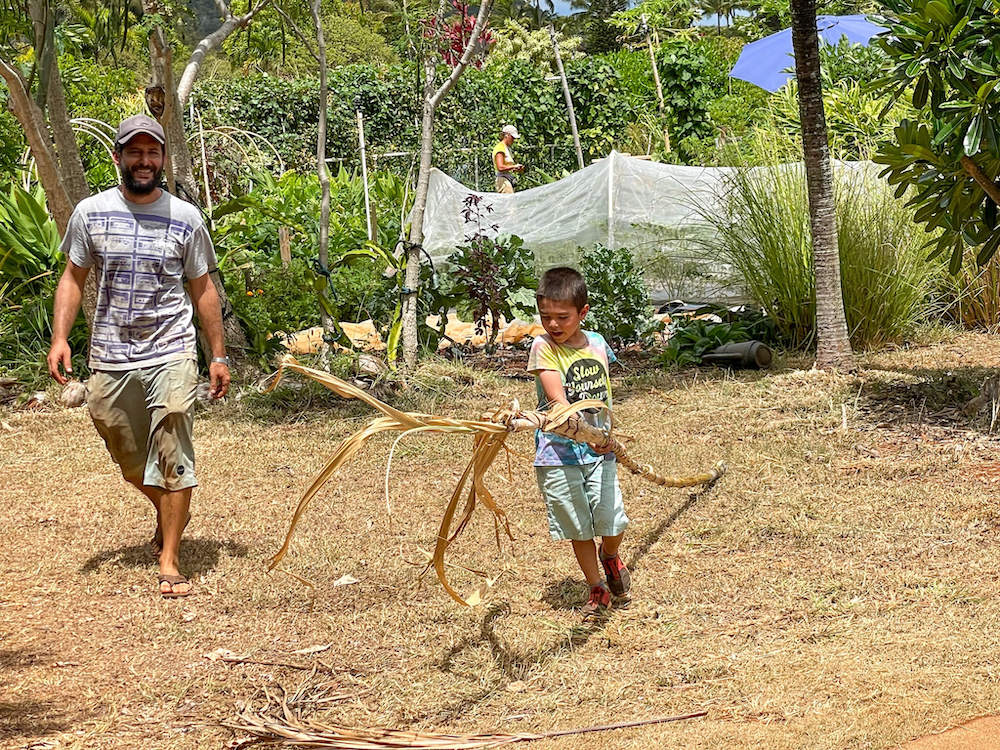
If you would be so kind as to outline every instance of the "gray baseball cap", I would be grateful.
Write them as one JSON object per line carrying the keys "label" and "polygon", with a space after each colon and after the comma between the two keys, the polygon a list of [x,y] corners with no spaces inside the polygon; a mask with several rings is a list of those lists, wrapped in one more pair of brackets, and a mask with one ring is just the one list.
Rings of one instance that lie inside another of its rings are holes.
{"label": "gray baseball cap", "polygon": [[161,144],[165,144],[165,135],[162,126],[155,120],[149,116],[140,114],[128,118],[122,121],[118,128],[115,143],[120,146],[125,144],[138,134],[146,134],[155,139]]}

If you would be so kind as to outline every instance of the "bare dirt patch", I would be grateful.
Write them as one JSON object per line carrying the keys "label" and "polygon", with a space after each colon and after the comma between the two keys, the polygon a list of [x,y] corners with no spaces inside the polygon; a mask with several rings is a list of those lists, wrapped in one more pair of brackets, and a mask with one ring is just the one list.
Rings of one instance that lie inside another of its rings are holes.
{"label": "bare dirt patch", "polygon": [[[234,736],[220,724],[264,695],[301,695],[303,710],[329,723],[464,732],[530,732],[708,711],[705,719],[539,742],[536,748],[882,748],[1000,710],[999,515],[994,499],[998,441],[987,413],[969,418],[960,408],[1000,359],[995,337],[967,335],[938,345],[868,357],[859,377],[782,368],[768,373],[632,370],[615,385],[620,432],[634,434],[636,456],[670,472],[687,473],[726,459],[731,472],[709,492],[681,493],[621,477],[632,524],[623,552],[634,573],[634,604],[603,622],[581,624],[576,610],[584,591],[569,550],[549,540],[529,461],[516,459],[493,479],[494,493],[511,515],[517,543],[496,553],[492,520],[480,513],[449,559],[476,569],[507,569],[481,608],[458,608],[431,577],[419,577],[448,496],[469,452],[463,438],[409,438],[397,448],[391,481],[393,516],[386,516],[382,473],[392,440],[378,440],[331,483],[306,514],[283,568],[316,584],[312,590],[285,573],[264,574],[299,497],[336,443],[368,420],[368,409],[289,390],[275,409],[251,398],[198,416],[199,482],[181,566],[197,582],[195,598],[161,601],[150,556],[151,508],[121,481],[83,409],[0,413],[0,529],[0,746],[44,748],[223,748]],[[395,405],[457,416],[477,416],[513,398],[532,403],[531,382],[433,365],[421,392],[390,395]],[[531,453],[530,436],[513,439],[511,447]],[[478,581],[456,569],[455,579],[471,588]],[[359,582],[333,585],[347,574]]]}

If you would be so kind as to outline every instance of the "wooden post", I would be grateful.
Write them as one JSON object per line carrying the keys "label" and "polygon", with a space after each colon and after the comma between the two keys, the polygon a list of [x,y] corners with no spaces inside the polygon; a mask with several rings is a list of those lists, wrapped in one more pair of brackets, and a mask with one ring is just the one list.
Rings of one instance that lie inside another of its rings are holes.
{"label": "wooden post", "polygon": [[282,267],[287,269],[289,267],[291,258],[290,247],[290,235],[288,227],[283,225],[278,227],[279,250]]}
{"label": "wooden post", "polygon": [[567,107],[572,135],[578,163],[579,170],[584,168],[584,163],[571,94],[559,51],[557,37],[553,26],[550,24],[548,29],[553,48],[556,65],[561,81],[563,92]]}
{"label": "wooden post", "polygon": [[375,236],[372,218],[367,168],[366,150],[363,115],[360,109],[356,113],[357,117],[358,135],[360,149],[362,176],[363,182],[367,237],[370,242],[375,240]]}
{"label": "wooden post", "polygon": [[[656,58],[656,53],[652,36],[647,20],[647,16],[643,13],[642,22],[645,32],[646,40],[651,61],[651,66],[657,94],[659,111],[662,117],[665,108],[665,104],[662,86],[658,70],[658,66]],[[664,123],[663,135],[664,139],[665,150],[668,154],[671,148],[668,129]]]}

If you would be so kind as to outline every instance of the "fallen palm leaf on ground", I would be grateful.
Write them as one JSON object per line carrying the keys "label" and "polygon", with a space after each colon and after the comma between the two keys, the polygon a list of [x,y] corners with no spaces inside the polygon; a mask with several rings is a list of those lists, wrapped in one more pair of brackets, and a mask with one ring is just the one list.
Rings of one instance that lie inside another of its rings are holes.
{"label": "fallen palm leaf on ground", "polygon": [[[506,437],[513,431],[541,429],[579,441],[607,447],[628,470],[661,486],[687,487],[711,483],[726,473],[726,465],[720,462],[708,472],[690,476],[663,476],[654,471],[651,466],[640,466],[631,458],[622,444],[610,434],[585,422],[579,415],[582,410],[607,408],[602,401],[588,400],[554,407],[548,411],[521,411],[515,402],[512,410],[499,409],[484,420],[462,420],[395,409],[363,390],[328,373],[301,365],[289,356],[281,365],[269,389],[273,391],[287,371],[297,372],[318,382],[343,398],[362,400],[385,415],[373,419],[363,428],[340,442],[332,457],[304,494],[295,511],[282,547],[269,563],[269,570],[273,570],[288,551],[291,539],[299,520],[313,498],[338,469],[363,448],[369,439],[384,432],[400,432],[400,438],[413,433],[465,433],[474,435],[472,456],[450,499],[440,526],[431,563],[446,591],[459,603],[470,605],[479,601],[482,591],[478,590],[465,599],[448,582],[444,557],[448,547],[467,525],[479,499],[493,514],[498,546],[501,530],[513,541],[505,512],[497,505],[484,480],[497,455],[505,446]],[[464,493],[465,503],[454,530],[452,526]]]}
{"label": "fallen palm leaf on ground", "polygon": [[705,711],[688,714],[613,724],[539,733],[498,734],[471,734],[465,735],[375,728],[371,729],[325,724],[296,717],[287,705],[279,705],[281,716],[269,710],[270,706],[259,712],[247,709],[240,713],[238,721],[223,723],[227,728],[253,736],[252,743],[269,742],[298,747],[319,748],[330,750],[389,750],[395,748],[406,748],[414,750],[473,750],[571,735],[621,729],[693,719],[708,715]]}

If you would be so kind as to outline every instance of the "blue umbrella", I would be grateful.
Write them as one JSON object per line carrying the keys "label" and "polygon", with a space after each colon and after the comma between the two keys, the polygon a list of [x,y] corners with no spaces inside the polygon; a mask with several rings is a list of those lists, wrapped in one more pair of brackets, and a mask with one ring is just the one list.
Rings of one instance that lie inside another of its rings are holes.
{"label": "blue umbrella", "polygon": [[[744,46],[739,58],[730,73],[730,77],[747,81],[773,93],[793,77],[794,62],[791,29],[786,29]],[[871,38],[888,30],[871,22],[863,15],[831,16],[817,16],[817,28],[821,41],[835,46],[844,37],[851,43],[867,45]]]}

